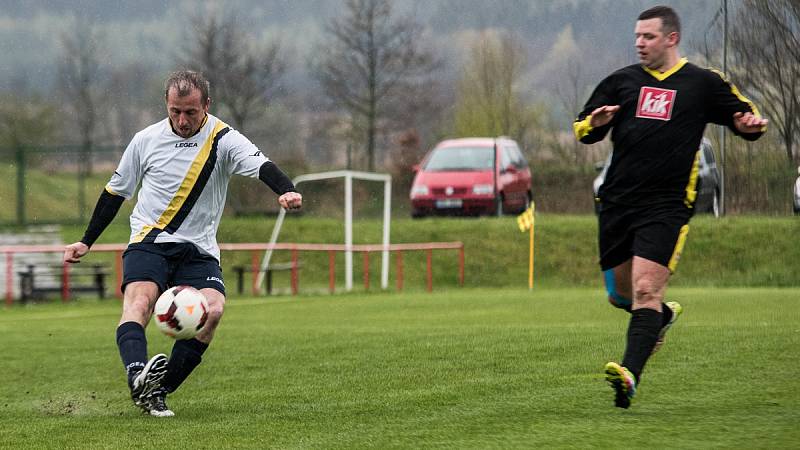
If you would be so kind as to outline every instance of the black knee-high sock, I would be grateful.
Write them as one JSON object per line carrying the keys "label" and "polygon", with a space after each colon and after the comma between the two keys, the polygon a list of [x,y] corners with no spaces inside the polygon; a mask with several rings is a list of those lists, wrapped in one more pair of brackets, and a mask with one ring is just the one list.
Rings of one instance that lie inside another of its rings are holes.
{"label": "black knee-high sock", "polygon": [[627,345],[622,365],[632,372],[638,382],[646,362],[651,354],[657,340],[662,324],[662,313],[652,309],[640,308],[632,311],[627,336]]}
{"label": "black knee-high sock", "polygon": [[123,323],[117,328],[116,335],[116,339],[120,355],[128,377],[129,386],[132,384],[133,375],[137,373],[146,365],[147,359],[147,344],[144,327],[136,322],[131,321]]}
{"label": "black knee-high sock", "polygon": [[162,387],[168,392],[174,392],[200,363],[202,359],[203,354],[209,345],[195,339],[188,340],[177,340],[174,345],[169,359],[167,372],[162,383]]}

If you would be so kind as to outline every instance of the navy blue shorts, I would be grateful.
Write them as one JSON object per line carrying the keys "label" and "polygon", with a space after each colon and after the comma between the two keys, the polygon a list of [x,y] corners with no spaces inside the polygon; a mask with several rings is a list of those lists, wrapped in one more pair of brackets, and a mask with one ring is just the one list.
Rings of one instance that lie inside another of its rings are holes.
{"label": "navy blue shorts", "polygon": [[135,243],[129,245],[123,254],[123,277],[122,288],[123,292],[128,283],[139,281],[151,281],[157,284],[161,292],[173,286],[182,285],[188,285],[197,289],[210,288],[217,290],[224,295],[225,290],[221,267],[215,258],[200,252],[195,245],[188,243]]}
{"label": "navy blue shorts", "polygon": [[668,268],[672,274],[675,271],[682,252],[689,229],[689,222],[693,211],[682,205],[648,206],[635,208],[626,206],[601,204],[598,217],[599,223],[599,238],[600,264],[603,271],[611,269],[623,263],[635,255],[655,262]]}

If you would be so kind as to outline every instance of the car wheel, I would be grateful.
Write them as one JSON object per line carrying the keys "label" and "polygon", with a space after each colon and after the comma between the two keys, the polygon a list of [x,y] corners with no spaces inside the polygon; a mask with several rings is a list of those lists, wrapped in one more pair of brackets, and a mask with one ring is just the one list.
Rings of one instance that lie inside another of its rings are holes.
{"label": "car wheel", "polygon": [[502,194],[501,194],[497,196],[495,203],[495,215],[498,217],[502,217],[504,214],[504,209],[503,205],[504,199]]}
{"label": "car wheel", "polygon": [[526,211],[530,207],[533,200],[532,198],[532,194],[528,191],[526,194],[526,201],[519,212],[522,213]]}
{"label": "car wheel", "polygon": [[720,200],[719,191],[715,190],[713,196],[710,211],[716,219],[720,217]]}

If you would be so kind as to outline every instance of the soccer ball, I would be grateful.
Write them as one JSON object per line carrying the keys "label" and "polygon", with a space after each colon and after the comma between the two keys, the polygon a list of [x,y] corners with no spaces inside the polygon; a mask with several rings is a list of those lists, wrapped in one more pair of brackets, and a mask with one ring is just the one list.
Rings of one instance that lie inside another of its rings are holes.
{"label": "soccer ball", "polygon": [[190,286],[175,286],[165,291],[157,300],[154,309],[153,318],[160,331],[167,335],[176,339],[191,339],[201,330],[207,321],[208,311],[208,304],[204,295],[198,290]]}

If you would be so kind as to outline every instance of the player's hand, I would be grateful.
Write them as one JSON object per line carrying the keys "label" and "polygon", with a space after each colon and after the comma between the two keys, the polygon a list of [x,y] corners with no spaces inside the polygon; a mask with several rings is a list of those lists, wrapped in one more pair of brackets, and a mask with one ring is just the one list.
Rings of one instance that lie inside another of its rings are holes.
{"label": "player's hand", "polygon": [[280,196],[278,199],[279,204],[285,209],[290,210],[296,210],[302,208],[302,194],[295,192],[287,192]]}
{"label": "player's hand", "polygon": [[80,263],[80,258],[89,252],[89,247],[85,243],[81,242],[76,242],[65,247],[64,257],[63,258],[64,262],[71,263]]}
{"label": "player's hand", "polygon": [[768,124],[768,120],[756,116],[749,112],[741,113],[743,112],[737,112],[733,114],[734,125],[739,132],[744,133],[755,133],[764,131],[764,127]]}
{"label": "player's hand", "polygon": [[616,112],[620,109],[620,105],[604,105],[594,110],[591,114],[589,122],[590,126],[594,128],[600,127],[605,125],[609,123],[613,118]]}

